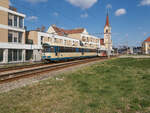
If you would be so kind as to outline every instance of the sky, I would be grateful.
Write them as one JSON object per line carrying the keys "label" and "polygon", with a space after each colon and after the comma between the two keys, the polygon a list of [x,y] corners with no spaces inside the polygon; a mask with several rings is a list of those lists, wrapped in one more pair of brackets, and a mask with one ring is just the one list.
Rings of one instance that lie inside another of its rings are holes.
{"label": "sky", "polygon": [[34,30],[39,27],[44,26],[45,26],[47,30],[49,26],[55,24],[59,27],[62,28],[66,29],[81,28],[86,28],[86,29],[89,33],[90,34],[103,38],[104,26],[105,26],[107,10],[109,10],[109,14],[110,24],[112,28],[112,35],[113,45],[116,47],[123,45],[135,46],[139,46],[143,40],[144,41],[149,35],[150,37],[150,0],[11,0],[10,4],[18,9],[18,11],[25,14],[26,15],[25,22],[25,27],[26,25],[28,30]]}

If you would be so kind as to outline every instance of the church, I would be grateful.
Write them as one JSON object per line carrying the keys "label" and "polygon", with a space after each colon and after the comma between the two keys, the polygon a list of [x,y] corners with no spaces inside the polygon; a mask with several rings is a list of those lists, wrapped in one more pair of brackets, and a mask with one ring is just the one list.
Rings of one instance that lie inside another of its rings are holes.
{"label": "church", "polygon": [[106,23],[104,27],[104,39],[100,39],[100,43],[102,51],[104,49],[105,50],[107,55],[110,56],[108,55],[112,55],[113,51],[112,43],[111,32],[111,27],[109,21],[109,16],[107,12]]}

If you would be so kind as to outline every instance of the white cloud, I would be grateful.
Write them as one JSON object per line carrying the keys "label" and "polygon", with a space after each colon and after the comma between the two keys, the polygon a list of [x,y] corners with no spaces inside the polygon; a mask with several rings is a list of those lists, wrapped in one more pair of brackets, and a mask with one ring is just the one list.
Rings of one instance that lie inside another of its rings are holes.
{"label": "white cloud", "polygon": [[88,14],[86,13],[82,14],[79,16],[82,18],[87,18],[88,16]]}
{"label": "white cloud", "polygon": [[25,19],[29,21],[34,21],[38,20],[38,17],[34,16],[30,16]]}
{"label": "white cloud", "polygon": [[126,14],[127,13],[126,9],[120,8],[122,9],[118,9],[115,13],[116,16],[120,16]]}
{"label": "white cloud", "polygon": [[79,7],[83,9],[87,9],[93,6],[98,0],[65,0],[67,1],[71,4],[75,6]]}
{"label": "white cloud", "polygon": [[112,5],[111,4],[107,4],[106,8],[111,9],[112,9]]}
{"label": "white cloud", "polygon": [[55,16],[59,16],[59,13],[55,12],[52,14]]}
{"label": "white cloud", "polygon": [[28,2],[33,3],[46,2],[49,0],[25,0]]}
{"label": "white cloud", "polygon": [[146,6],[144,5],[150,6],[150,0],[141,0],[140,4],[138,5],[141,6]]}

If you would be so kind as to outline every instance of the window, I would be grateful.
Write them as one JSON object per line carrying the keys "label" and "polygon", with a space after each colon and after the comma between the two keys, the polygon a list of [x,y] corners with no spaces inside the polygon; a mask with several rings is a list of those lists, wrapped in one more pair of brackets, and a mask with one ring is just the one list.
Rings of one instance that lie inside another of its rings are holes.
{"label": "window", "polygon": [[30,60],[33,59],[33,50],[26,50],[26,60]]}
{"label": "window", "polygon": [[82,41],[86,41],[86,37],[83,36],[82,39]]}
{"label": "window", "polygon": [[49,43],[51,41],[49,36],[48,39]]}
{"label": "window", "polygon": [[60,47],[59,50],[60,48],[60,52],[65,52],[65,47]]}
{"label": "window", "polygon": [[17,50],[13,50],[13,61],[17,61]]}
{"label": "window", "polygon": [[18,38],[18,42],[21,43],[22,41],[22,33],[20,32],[18,33],[19,37]]}
{"label": "window", "polygon": [[54,52],[55,51],[53,46],[45,46],[43,50],[45,51],[43,51],[44,53],[49,52]]}
{"label": "window", "polygon": [[76,48],[72,48],[72,52],[76,52]]}
{"label": "window", "polygon": [[23,34],[24,33],[20,32],[8,31],[8,42],[10,42],[21,43],[22,42],[22,38]]}
{"label": "window", "polygon": [[8,14],[8,25],[11,26],[12,26],[12,18],[13,18],[11,14]]}
{"label": "window", "polygon": [[41,36],[41,46],[43,43],[43,36]]}
{"label": "window", "polygon": [[8,33],[8,42],[13,42],[13,35],[10,33]]}
{"label": "window", "polygon": [[22,28],[23,28],[23,18],[21,17],[19,17],[19,27]]}
{"label": "window", "polygon": [[64,39],[64,45],[68,44],[67,43],[66,39],[65,41]]}
{"label": "window", "polygon": [[3,49],[0,49],[0,62],[4,61],[3,60]]}
{"label": "window", "polygon": [[22,50],[13,49],[9,49],[8,52],[8,62],[17,61],[21,61],[22,59]]}
{"label": "window", "polygon": [[17,27],[17,16],[15,14],[14,19],[14,26]]}
{"label": "window", "polygon": [[107,28],[106,33],[108,33],[108,29]]}
{"label": "window", "polygon": [[54,37],[54,43],[58,42],[57,41],[56,37],[55,39]]}
{"label": "window", "polygon": [[8,50],[8,62],[11,62],[13,60],[12,58],[13,54],[12,56],[12,50]]}
{"label": "window", "polygon": [[22,50],[19,50],[19,60],[22,60]]}
{"label": "window", "polygon": [[17,42],[17,37],[14,37],[14,42]]}

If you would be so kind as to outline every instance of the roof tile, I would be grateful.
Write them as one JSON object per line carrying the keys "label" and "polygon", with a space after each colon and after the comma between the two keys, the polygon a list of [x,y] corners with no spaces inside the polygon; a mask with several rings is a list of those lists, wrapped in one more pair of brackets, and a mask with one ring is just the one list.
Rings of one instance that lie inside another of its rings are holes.
{"label": "roof tile", "polygon": [[57,34],[62,36],[66,34],[66,35],[69,34],[83,33],[84,32],[84,28],[75,29],[71,30],[65,30],[61,28],[55,27],[57,26],[52,26],[56,33],[59,33]]}
{"label": "roof tile", "polygon": [[150,37],[149,37],[145,40],[143,41],[145,42],[150,42]]}

